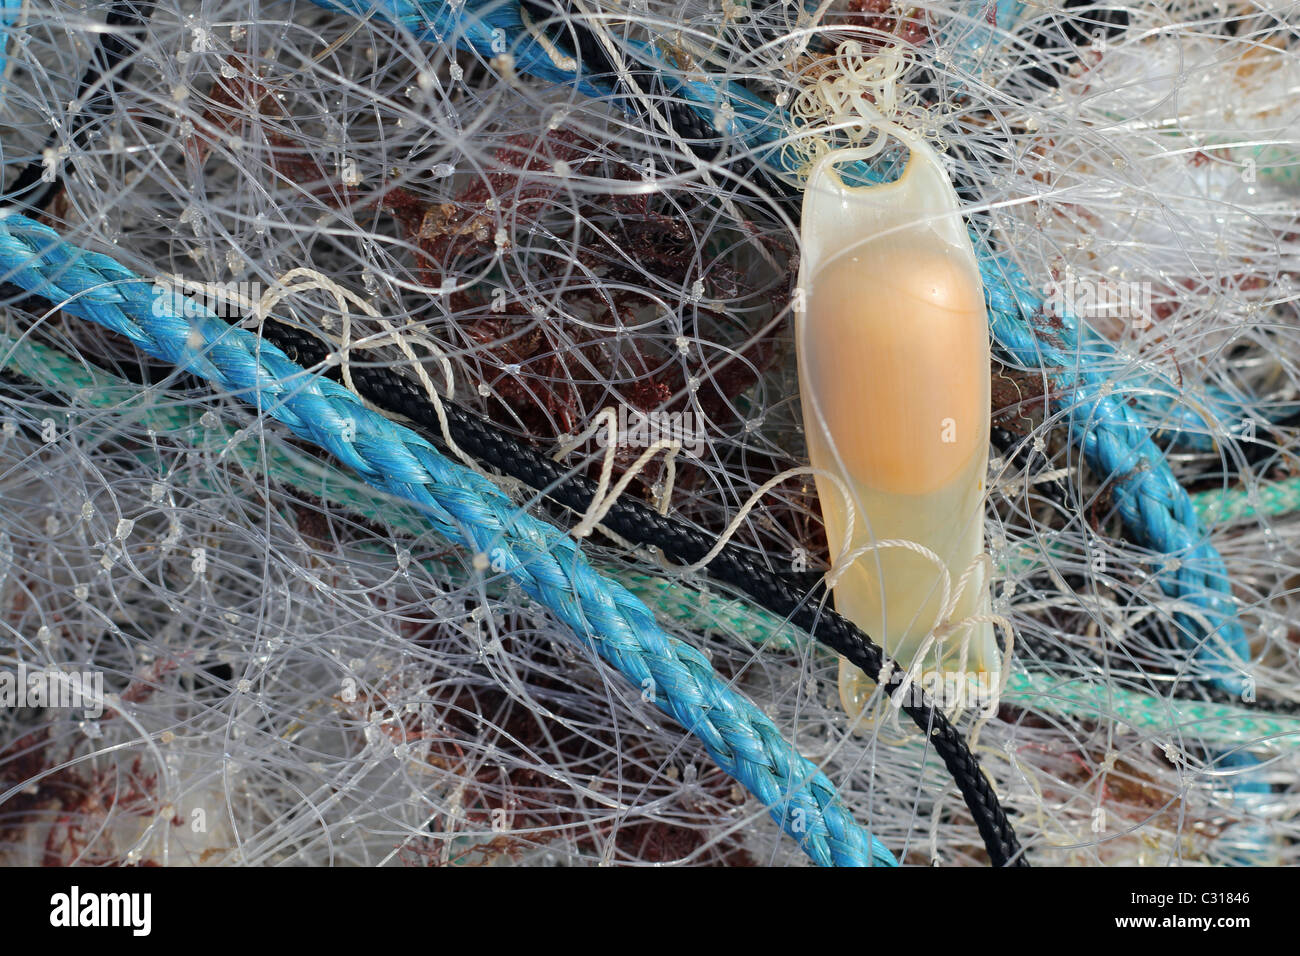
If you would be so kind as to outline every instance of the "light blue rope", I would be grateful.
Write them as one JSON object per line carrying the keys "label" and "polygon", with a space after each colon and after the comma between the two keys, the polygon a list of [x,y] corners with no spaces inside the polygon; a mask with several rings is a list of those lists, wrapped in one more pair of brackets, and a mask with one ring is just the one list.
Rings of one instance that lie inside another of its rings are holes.
{"label": "light blue rope", "polygon": [[307,371],[250,332],[229,325],[196,303],[154,285],[107,256],[68,245],[55,231],[16,213],[0,216],[0,279],[50,300],[66,313],[97,323],[127,337],[143,351],[204,378],[287,425],[297,435],[323,447],[373,485],[415,504],[439,533],[483,555],[570,628],[580,642],[593,649],[703,744],[717,764],[760,800],[783,829],[820,865],[897,865],[887,848],[854,822],[827,776],[788,744],[769,717],[716,674],[702,652],[660,630],[650,610],[623,587],[595,572],[572,537],[519,509],[487,479],[443,457],[417,434],[368,409],[344,387]]}
{"label": "light blue rope", "polygon": [[21,13],[22,5],[22,0],[0,0],[0,101],[2,101],[6,82],[5,75],[8,63],[8,48],[10,36],[10,29],[17,21]]}
{"label": "light blue rope", "polygon": [[[1208,630],[1188,615],[1176,615],[1176,623],[1194,636],[1199,655],[1220,687],[1238,694],[1245,686],[1241,670],[1251,659],[1250,648],[1238,619],[1223,561],[1203,533],[1188,494],[1179,484],[1140,413],[1128,405],[1129,397],[1176,394],[1176,389],[1128,368],[1123,390],[1114,382],[1116,353],[1110,344],[1069,316],[1049,320],[1044,315],[1042,295],[1014,263],[990,251],[982,237],[972,234],[979,258],[994,339],[1007,360],[1045,375],[1054,406],[1067,414],[1070,440],[1079,448],[1092,471],[1106,481],[1125,529],[1143,546],[1170,558],[1158,580],[1165,594],[1195,606],[1210,623]],[[455,43],[490,58],[509,51],[517,71],[574,87],[587,95],[609,96],[599,83],[560,68],[523,26],[517,0],[467,0],[454,7],[443,0],[383,0],[378,8],[369,0],[314,0],[318,5],[355,15],[397,21],[417,37]],[[631,52],[657,67],[669,93],[689,102],[716,126],[724,97],[731,107],[726,131],[757,150],[763,161],[785,176],[797,173],[793,152],[782,147],[793,122],[788,115],[735,84],[721,85],[684,78],[650,46],[624,38]],[[859,164],[840,170],[846,178],[871,183],[887,178],[889,173]],[[1188,422],[1165,421],[1163,427],[1182,428]],[[1198,414],[1194,416],[1200,429],[1207,427]]]}

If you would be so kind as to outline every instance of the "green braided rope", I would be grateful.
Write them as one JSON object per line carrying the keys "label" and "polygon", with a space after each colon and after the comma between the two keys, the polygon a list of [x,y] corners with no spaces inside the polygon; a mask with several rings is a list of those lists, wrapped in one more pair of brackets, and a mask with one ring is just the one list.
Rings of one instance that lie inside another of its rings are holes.
{"label": "green braided rope", "polygon": [[[417,511],[398,499],[385,500],[373,489],[326,462],[281,443],[254,443],[223,419],[206,425],[199,408],[151,402],[143,389],[80,363],[61,351],[24,338],[15,338],[0,329],[0,367],[10,368],[51,391],[63,393],[97,409],[112,409],[159,433],[206,431],[240,467],[271,479],[413,538],[434,534]],[[1275,741],[1293,744],[1300,733],[1300,716],[1266,715],[1237,706],[1157,697],[1079,677],[1060,677],[1040,672],[1017,671],[1010,674],[1003,698],[1019,707],[1079,719],[1113,718],[1141,732],[1193,736],[1204,743],[1238,745]],[[632,569],[603,566],[602,572],[616,577],[662,619],[676,621],[698,632],[729,635],[781,651],[795,651],[816,643],[795,626],[750,603]],[[429,558],[420,563],[438,578],[462,582],[469,579],[463,569]],[[1197,497],[1210,508],[1226,496],[1214,491]],[[1275,486],[1292,486],[1289,492],[1300,505],[1300,482],[1279,482]],[[388,551],[375,545],[373,552]]]}

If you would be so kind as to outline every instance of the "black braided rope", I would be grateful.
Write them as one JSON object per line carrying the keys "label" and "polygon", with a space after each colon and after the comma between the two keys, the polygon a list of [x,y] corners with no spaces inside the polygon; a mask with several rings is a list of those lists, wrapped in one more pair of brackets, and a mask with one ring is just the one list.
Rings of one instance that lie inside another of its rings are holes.
{"label": "black braided rope", "polygon": [[[565,16],[566,12],[556,0],[520,0],[520,5],[540,28],[549,28],[551,37],[558,44],[573,50],[582,66],[578,73],[586,77],[607,77],[610,85],[626,99],[626,106],[640,115],[644,111],[639,99],[640,94],[651,93],[664,85],[660,75],[640,64],[631,61],[622,75],[600,39],[575,16]],[[701,156],[712,159],[719,147],[708,142],[717,139],[717,134],[706,120],[685,101],[665,96],[658,102],[672,128]]]}
{"label": "black braided rope", "polygon": [[[855,625],[814,598],[820,586],[801,588],[789,579],[772,573],[741,549],[728,545],[707,565],[710,575],[748,594],[763,608],[796,624],[878,682],[885,659],[882,650]],[[921,703],[906,704],[901,708],[927,736],[964,797],[994,866],[1028,866],[1013,828],[973,753],[943,713],[913,687],[903,696]],[[596,495],[596,483],[583,475],[574,474],[536,450],[499,431],[494,424],[452,402],[443,401],[450,437],[462,450],[490,466],[525,483],[573,511],[585,512]],[[659,546],[672,559],[690,563],[703,558],[716,542],[715,537],[664,516],[636,500],[621,495],[601,522],[628,541]],[[406,417],[423,436],[444,449],[446,445],[435,410],[419,384],[387,367],[357,365],[349,367],[352,381],[363,398],[382,409]],[[310,333],[269,319],[261,334],[306,368],[322,365],[330,351],[323,341]],[[906,674],[894,666],[882,688],[890,695],[901,687]],[[338,380],[342,372],[335,366],[327,373]]]}
{"label": "black braided rope", "polygon": [[[642,96],[665,88],[664,80],[658,72],[634,61],[625,64],[625,71],[621,73],[600,38],[586,25],[567,0],[519,0],[521,7],[559,48],[571,52],[582,66],[579,71],[590,82],[594,78],[608,77],[603,83],[622,98],[624,107],[641,118],[649,129],[655,128],[646,116]],[[716,161],[722,151],[721,135],[697,108],[682,98],[669,95],[656,97],[656,102],[673,130],[698,157],[708,161]],[[760,185],[773,200],[786,203],[798,203],[802,193],[761,163],[744,156],[733,156],[730,163],[751,182]],[[593,85],[600,86],[602,81],[597,79]]]}
{"label": "black braided rope", "polygon": [[[137,48],[128,32],[102,32],[78,86],[77,99],[84,97],[107,76],[107,83],[87,99],[81,111],[68,119],[73,124],[72,143],[79,148],[86,148],[93,119],[103,116],[112,106],[113,97],[128,81],[134,65],[132,55]],[[133,31],[143,28],[147,23],[153,4],[137,2],[117,2],[109,7],[106,17],[106,25]],[[39,159],[29,164],[22,170],[1,202],[23,201],[22,196],[40,183],[45,170],[43,161]],[[45,210],[62,187],[61,180],[55,179],[37,196],[27,201],[36,209]],[[57,134],[51,134],[46,148],[57,147]]]}

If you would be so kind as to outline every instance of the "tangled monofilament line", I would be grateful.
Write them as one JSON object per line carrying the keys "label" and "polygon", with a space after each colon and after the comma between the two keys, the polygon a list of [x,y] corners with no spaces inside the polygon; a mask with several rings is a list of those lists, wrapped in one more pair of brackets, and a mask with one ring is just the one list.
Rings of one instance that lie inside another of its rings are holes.
{"label": "tangled monofilament line", "polygon": [[[978,234],[976,240],[995,343],[1014,361],[1043,375],[1053,406],[1067,413],[1070,437],[1096,472],[1111,484],[1114,503],[1126,527],[1145,545],[1172,557],[1160,584],[1171,594],[1203,609],[1210,626],[1208,634],[1195,618],[1181,617],[1192,633],[1196,633],[1222,687],[1239,691],[1250,655],[1221,559],[1202,531],[1184,489],[1173,476],[1142,415],[1127,405],[1124,393],[1097,361],[1114,357],[1109,344],[1080,334],[1075,317],[1068,314],[1045,316],[1041,284],[1032,283],[1011,260],[995,254]],[[509,3],[448,5],[436,0],[426,3],[373,3],[369,0],[316,0],[322,5],[365,16],[378,15],[395,21],[420,38],[452,39],[492,59],[508,51],[514,68],[554,82],[572,83],[585,93],[606,80],[588,77],[580,60],[559,60],[523,23],[518,9]],[[673,78],[671,90],[704,115],[719,133],[734,131],[747,146],[770,146],[784,140],[793,124],[742,88]],[[790,169],[790,151],[770,149],[759,154],[786,174],[801,172],[802,160]],[[862,164],[841,171],[847,181],[880,182],[885,173]],[[640,41],[623,38],[632,51],[662,66],[662,59]],[[1138,394],[1149,394],[1153,386],[1145,375],[1132,386]]]}
{"label": "tangled monofilament line", "polygon": [[[1114,503],[1125,525],[1141,543],[1172,557],[1160,582],[1171,595],[1203,608],[1214,629],[1200,638],[1221,687],[1237,692],[1243,687],[1243,671],[1251,655],[1240,626],[1221,559],[1203,533],[1189,498],[1169,469],[1142,416],[1128,407],[1108,372],[1096,372],[1091,350],[1083,348],[1076,319],[1067,312],[1052,321],[1044,317],[1043,297],[1014,263],[990,253],[981,260],[995,341],[1026,369],[1041,370],[1049,383],[1045,391],[1068,416],[1069,432],[1097,473],[1111,483]],[[458,41],[492,56],[509,50],[518,65],[549,80],[581,83],[586,75],[581,60],[558,62],[510,5],[493,5],[480,21],[473,6],[450,8],[438,2],[428,7],[393,7],[384,11],[419,35],[457,35]],[[102,72],[118,64],[126,47],[112,38],[98,68]],[[891,53],[885,57],[883,85],[891,89],[897,81],[899,56]],[[114,21],[139,24],[141,18],[125,4]],[[866,181],[879,181],[880,174],[859,163],[858,174]],[[1089,341],[1101,359],[1112,355],[1106,343]],[[1195,618],[1181,618],[1192,634],[1204,630]],[[775,130],[792,125],[765,116],[763,123]],[[702,102],[712,116],[719,100],[716,93]],[[680,89],[690,92],[709,85],[683,81]],[[1151,385],[1139,378],[1134,391],[1144,393]],[[849,53],[849,62],[861,61],[861,54]],[[831,118],[838,121],[842,107]]]}
{"label": "tangled monofilament line", "polygon": [[792,750],[769,718],[720,680],[700,652],[662,632],[645,606],[615,582],[601,581],[570,538],[521,512],[488,481],[446,460],[425,441],[364,408],[351,392],[312,377],[274,347],[179,300],[169,305],[155,294],[153,286],[105,256],[69,247],[51,230],[15,214],[0,220],[0,266],[8,280],[66,310],[124,335],[148,354],[165,359],[255,403],[258,408],[329,451],[373,483],[421,506],[433,525],[448,538],[463,540],[501,573],[512,575],[529,595],[549,607],[585,641],[689,731],[702,739],[716,761],[764,802],[770,812],[819,864],[895,863],[889,851],[852,821],[827,777]]}
{"label": "tangled monofilament line", "polygon": [[[1114,706],[1125,723],[1147,730],[1164,731],[1183,729],[1204,741],[1229,745],[1271,740],[1284,744],[1300,731],[1300,715],[1253,711],[1234,704],[1215,704],[1145,696],[1087,675],[1064,677],[1044,672],[1015,672],[1002,696],[1011,704],[1087,719]],[[784,620],[760,608],[677,585],[659,576],[605,567],[662,618],[687,622],[695,631],[740,635],[758,645],[792,651],[811,639]],[[319,482],[321,464],[291,452],[259,455],[240,441],[235,428],[227,426],[225,438],[250,469],[264,470],[306,494],[314,486],[326,500],[378,522],[385,522],[417,537],[425,527],[422,515],[411,507],[405,512],[378,506],[369,487],[332,468],[324,485]],[[134,388],[127,382],[83,366],[54,349],[12,339],[0,338],[12,368],[40,385],[97,408],[119,408],[117,396]],[[180,405],[149,407],[148,420],[158,432],[176,432],[199,425],[197,412]],[[1253,513],[1242,492],[1207,493],[1196,496],[1198,511],[1232,509],[1237,516],[1246,517]],[[1300,482],[1279,483],[1263,505],[1284,514],[1300,510]],[[439,577],[462,577],[454,566],[440,563],[435,570]]]}
{"label": "tangled monofilament line", "polygon": [[[829,647],[846,656],[877,681],[887,665],[892,675],[880,685],[886,695],[904,688],[911,676],[887,663],[879,647],[850,622],[833,611],[811,605],[796,587],[756,566],[740,552],[722,547],[715,553],[688,528],[655,519],[652,511],[626,500],[614,501],[610,525],[640,544],[652,537],[676,560],[706,561],[717,578],[754,596],[767,611],[783,616],[814,634]],[[980,767],[942,712],[926,699],[903,708],[934,745],[949,768],[977,822],[994,864],[1024,863],[1017,838]],[[517,455],[511,473],[576,510],[586,510],[596,494],[589,482],[564,476],[561,468],[544,466],[544,459],[507,444],[508,452],[502,455],[502,439],[488,424],[461,413],[456,417],[455,442],[498,465]],[[425,427],[427,436],[435,441],[439,422],[413,383],[379,369],[368,377],[358,371],[364,397]],[[276,336],[314,366],[324,358],[319,343],[283,328]]]}
{"label": "tangled monofilament line", "polygon": [[[975,759],[944,715],[925,699],[902,707],[934,743],[971,809],[994,865],[1025,865],[1021,847],[993,791]],[[723,580],[762,596],[765,607],[777,613],[792,614],[795,621],[808,628],[822,613],[806,608],[794,588],[766,575],[732,552],[717,564]],[[883,692],[905,691],[912,678],[888,664],[877,646],[834,612],[825,612],[821,640],[847,656],[874,679],[879,679],[884,667],[892,675],[881,683]],[[130,47],[112,37],[95,52],[98,62],[82,81],[82,92],[94,87],[98,79],[94,70],[106,75],[120,64]],[[679,530],[675,538],[687,546],[668,549],[678,558],[716,560],[715,549],[701,546]],[[492,433],[463,416],[459,419],[461,439],[471,434],[479,439],[475,446],[481,449]],[[145,20],[129,6],[113,12],[111,23],[143,26]],[[531,482],[541,490],[552,486],[554,474],[543,474]],[[622,519],[624,524],[643,526],[646,518],[633,511]],[[461,454],[456,443],[445,430],[446,420],[440,407],[436,410],[451,448]],[[811,855],[821,862],[851,858],[824,854],[820,848]],[[878,843],[873,848],[878,857],[894,862]],[[28,177],[34,167],[29,167],[20,178],[20,187]],[[400,394],[389,380],[387,395]],[[659,525],[659,539],[672,530]],[[797,832],[803,832],[802,816],[795,825]],[[324,356],[315,356],[308,364],[315,365]],[[349,366],[345,363],[344,375],[350,379]],[[644,534],[632,539],[644,542]],[[412,412],[409,404],[402,411]]]}
{"label": "tangled monofilament line", "polygon": [[[926,736],[893,719],[870,726],[840,709],[827,636],[860,653],[815,588],[836,545],[824,541],[801,428],[789,320],[800,249],[795,210],[808,154],[854,135],[826,130],[858,107],[854,83],[871,80],[871,102],[945,154],[984,265],[996,335],[986,525],[994,611],[1011,622],[1015,640],[998,707],[944,708],[1035,863],[1293,862],[1297,844],[1295,418],[1300,352],[1294,333],[1295,112],[1282,93],[1295,85],[1296,23],[1276,5],[1016,4],[844,0],[815,11],[793,4],[561,0],[392,6],[175,0],[89,9],[51,0],[16,11],[6,32],[3,195],[81,249],[96,250],[288,348],[293,388],[331,376],[373,408],[489,471],[516,514],[584,532],[582,555],[643,602],[661,634],[686,643],[832,781],[845,811],[903,863],[985,864],[999,853]],[[462,550],[402,496],[370,487],[255,408],[47,302],[6,289],[1,399],[0,666],[98,671],[121,702],[96,721],[50,709],[0,712],[0,856],[32,862],[801,863],[800,849],[691,737],[584,647],[474,545]],[[575,438],[625,415],[672,423],[676,461],[644,456],[670,432]],[[1146,286],[1139,317],[1089,307],[1089,289]],[[859,180],[889,179],[902,155],[886,147]],[[168,822],[206,811],[206,833]],[[599,484],[623,493],[591,510]],[[712,564],[698,559],[735,531]]]}
{"label": "tangled monofilament line", "polygon": [[[958,783],[984,837],[993,862],[998,866],[1010,862],[1023,866],[1024,862],[1017,839],[976,761],[941,713],[934,710],[928,700],[905,708],[922,729],[933,736],[936,747]],[[877,677],[886,663],[877,647],[830,611],[827,643],[842,650],[872,676]],[[109,75],[133,48],[110,36],[96,50],[96,61],[81,82],[81,94],[93,89],[107,76],[113,88],[129,74],[129,61],[119,77]],[[808,610],[800,610],[798,596],[788,587],[766,578],[769,596],[767,606],[779,612],[793,611],[797,619],[811,619]],[[146,20],[129,5],[112,11],[111,23],[144,27]],[[742,569],[723,578],[753,590],[752,572],[742,564]],[[820,846],[811,855],[819,861],[854,861],[852,853],[827,855]],[[36,180],[34,163],[19,178],[20,191]],[[883,683],[886,692],[903,684],[907,678],[900,674]],[[893,864],[893,858],[876,842],[872,849],[877,857]],[[461,416],[461,433],[487,434],[483,428],[466,430],[469,420]],[[794,832],[804,833],[803,809],[797,810]],[[725,568],[735,564],[739,559],[734,555],[719,564]],[[57,180],[44,194],[42,205],[58,186]],[[688,549],[674,549],[680,556],[697,557]],[[344,361],[344,378],[351,384],[350,366]],[[446,434],[446,420],[440,407],[437,414]],[[448,434],[447,441],[456,452],[463,455]],[[109,328],[117,327],[102,316],[98,319]],[[678,712],[679,706],[670,702],[669,711]],[[50,289],[39,289],[48,297]],[[670,694],[671,702],[678,696]]]}

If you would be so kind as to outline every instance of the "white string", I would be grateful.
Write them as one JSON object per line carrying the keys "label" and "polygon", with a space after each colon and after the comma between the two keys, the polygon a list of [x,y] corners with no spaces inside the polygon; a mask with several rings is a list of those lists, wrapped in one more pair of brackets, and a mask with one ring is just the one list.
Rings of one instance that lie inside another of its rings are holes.
{"label": "white string", "polygon": [[606,407],[599,412],[590,426],[577,436],[563,443],[553,455],[553,460],[559,460],[583,443],[603,427],[607,428],[607,436],[597,490],[579,523],[571,529],[571,534],[580,539],[586,537],[599,526],[600,521],[614,505],[619,497],[647,464],[661,451],[666,452],[664,461],[667,471],[657,505],[660,514],[666,515],[675,474],[675,458],[682,446],[680,441],[673,439],[659,439],[650,444],[610,489],[610,485],[619,439],[616,413],[612,407]]}
{"label": "white string", "polygon": [[[350,362],[352,349],[374,349],[389,344],[396,345],[408,361],[407,367],[414,372],[437,415],[443,439],[450,451],[465,464],[479,474],[484,474],[482,467],[457,444],[451,436],[442,397],[409,342],[414,341],[428,349],[442,366],[446,396],[450,399],[454,393],[454,377],[451,365],[442,349],[431,338],[409,330],[399,330],[379,313],[369,302],[318,271],[305,267],[298,267],[283,274],[266,290],[252,309],[252,321],[260,329],[273,307],[288,296],[308,291],[324,291],[333,297],[342,319],[342,332],[336,342],[339,350],[326,361],[338,361],[346,388],[358,394],[352,379]],[[375,320],[384,328],[386,335],[372,335],[356,342],[351,341],[351,314],[348,304],[356,306],[367,316]],[[314,334],[325,334],[313,328]]]}

